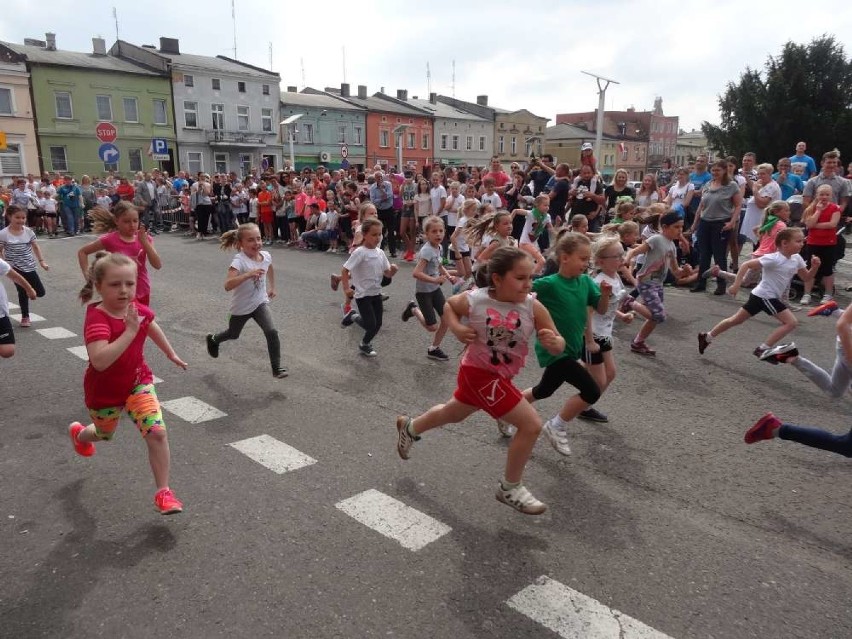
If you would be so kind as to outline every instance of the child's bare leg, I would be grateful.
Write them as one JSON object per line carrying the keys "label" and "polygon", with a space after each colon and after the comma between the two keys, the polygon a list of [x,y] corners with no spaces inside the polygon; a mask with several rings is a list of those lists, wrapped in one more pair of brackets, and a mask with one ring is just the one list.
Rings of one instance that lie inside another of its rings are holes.
{"label": "child's bare leg", "polygon": [[529,402],[523,400],[500,419],[516,426],[517,430],[510,444],[507,456],[504,479],[510,483],[521,483],[524,469],[542,428],[538,414]]}
{"label": "child's bare leg", "polygon": [[422,415],[413,419],[411,426],[411,430],[418,435],[420,435],[432,429],[452,423],[457,423],[462,421],[479,409],[475,407],[461,402],[452,397],[447,403],[435,405]]}
{"label": "child's bare leg", "polygon": [[741,308],[740,308],[735,314],[717,323],[709,332],[710,337],[715,337],[735,326],[741,324],[750,318],[751,316],[748,312]]}
{"label": "child's bare leg", "polygon": [[798,321],[789,309],[785,309],[785,310],[775,316],[781,324],[781,325],[772,332],[766,340],[765,342],[767,346],[772,346],[779,342],[784,337],[795,329],[798,325]]}
{"label": "child's bare leg", "polygon": [[145,437],[145,441],[148,448],[149,461],[154,477],[156,486],[158,490],[168,487],[169,483],[170,459],[170,451],[166,432],[163,428],[151,429]]}

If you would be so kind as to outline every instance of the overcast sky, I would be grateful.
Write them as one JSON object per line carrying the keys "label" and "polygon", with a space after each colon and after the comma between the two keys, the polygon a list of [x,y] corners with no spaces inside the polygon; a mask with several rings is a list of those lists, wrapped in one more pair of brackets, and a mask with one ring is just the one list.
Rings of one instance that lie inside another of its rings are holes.
{"label": "overcast sky", "polygon": [[[607,91],[606,109],[652,109],[654,96],[662,96],[665,115],[679,115],[682,129],[698,128],[703,119],[718,123],[717,97],[728,81],[736,81],[747,65],[762,67],[768,55],[777,55],[787,40],[805,43],[826,32],[842,43],[852,43],[852,11],[845,2],[836,2],[832,11],[825,4],[796,1],[718,0],[698,4],[657,0],[544,1],[529,3],[499,0],[412,3],[393,1],[286,3],[275,0],[234,0],[238,59],[269,69],[272,44],[272,69],[282,76],[282,89],[289,85],[316,87],[339,86],[344,79],[343,47],[345,51],[345,80],[353,86],[366,83],[369,91],[407,89],[410,96],[427,97],[427,61],[431,69],[431,91],[472,101],[480,94],[487,94],[491,105],[509,109],[524,108],[553,120],[555,113],[592,110],[598,105],[595,81],[579,72],[585,69],[621,82]],[[120,38],[138,44],[158,44],[159,36],[179,37],[182,52],[233,56],[234,31],[230,0],[156,3],[120,0],[87,3],[58,0],[4,0],[0,24],[0,40],[22,42],[24,37],[44,38],[45,31],[55,31],[59,49],[90,51],[91,37],[101,35],[111,46],[116,34],[111,7],[117,8]],[[92,11],[79,11],[80,6],[100,7]],[[455,64],[455,88],[453,92],[453,60]]]}

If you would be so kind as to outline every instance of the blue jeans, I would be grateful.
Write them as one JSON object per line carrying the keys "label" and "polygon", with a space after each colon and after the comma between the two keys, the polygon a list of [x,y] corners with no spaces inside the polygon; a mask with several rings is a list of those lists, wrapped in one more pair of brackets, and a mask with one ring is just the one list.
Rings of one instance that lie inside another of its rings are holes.
{"label": "blue jeans", "polygon": [[[723,226],[728,223],[728,220],[708,222],[702,219],[698,222],[697,235],[697,246],[699,254],[699,273],[703,273],[710,267],[711,257],[722,270],[726,270],[726,259],[728,238],[731,231],[722,231]],[[716,284],[724,289],[727,281],[719,277]],[[704,284],[698,283],[697,288],[703,288]]]}
{"label": "blue jeans", "polygon": [[804,445],[836,453],[848,457],[852,457],[852,429],[844,435],[838,435],[819,429],[790,424],[783,424],[778,431],[778,438],[794,441]]}
{"label": "blue jeans", "polygon": [[78,222],[81,212],[78,207],[71,207],[62,203],[61,208],[62,222],[66,232],[72,235],[76,234],[79,230],[78,226]]}

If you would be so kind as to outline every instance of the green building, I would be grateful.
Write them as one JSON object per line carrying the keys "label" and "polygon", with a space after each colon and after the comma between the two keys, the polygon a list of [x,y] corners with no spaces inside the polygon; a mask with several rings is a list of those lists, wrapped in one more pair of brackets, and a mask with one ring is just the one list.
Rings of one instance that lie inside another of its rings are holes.
{"label": "green building", "polygon": [[[93,52],[87,53],[57,50],[54,34],[47,34],[46,41],[26,40],[24,45],[0,42],[0,58],[16,55],[18,60],[25,63],[29,72],[41,171],[75,174],[102,175],[109,171],[128,176],[137,171],[158,168],[174,175],[176,169],[175,132],[170,78],[165,68],[145,67],[107,54],[105,40],[93,37]],[[110,147],[101,148],[105,143],[98,139],[96,130],[101,122],[112,123],[117,136]],[[169,156],[168,160],[155,161],[152,156],[153,139],[166,139],[167,150],[160,157]]]}

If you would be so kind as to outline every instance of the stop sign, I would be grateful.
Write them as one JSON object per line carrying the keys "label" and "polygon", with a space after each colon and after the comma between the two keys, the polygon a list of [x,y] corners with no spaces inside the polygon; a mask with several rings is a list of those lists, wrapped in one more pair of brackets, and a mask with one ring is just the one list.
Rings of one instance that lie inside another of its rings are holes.
{"label": "stop sign", "polygon": [[117,137],[117,129],[111,122],[99,122],[96,128],[96,136],[102,143],[110,143],[115,141]]}

